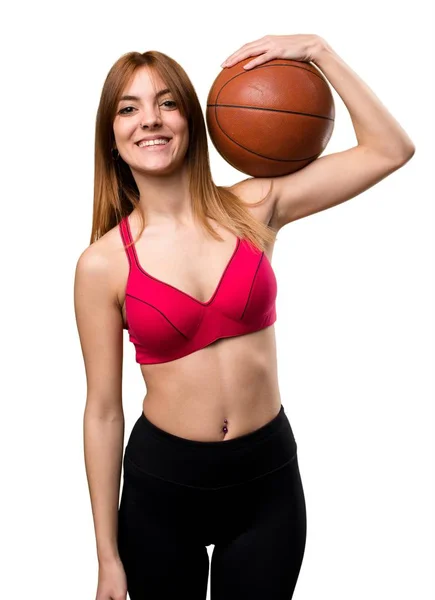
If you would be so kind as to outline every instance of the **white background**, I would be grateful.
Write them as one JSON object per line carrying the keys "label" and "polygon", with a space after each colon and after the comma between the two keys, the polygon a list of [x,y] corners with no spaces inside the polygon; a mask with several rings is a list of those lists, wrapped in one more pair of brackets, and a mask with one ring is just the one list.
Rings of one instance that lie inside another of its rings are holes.
{"label": "white background", "polygon": [[[434,566],[434,277],[434,185],[434,85],[433,10],[428,2],[399,3],[368,0],[358,5],[342,1],[238,3],[225,0],[209,4],[189,2],[108,2],[22,3],[2,10],[1,165],[2,169],[2,343],[1,496],[2,597],[10,599],[81,600],[96,598],[97,568],[94,533],[83,457],[82,422],[86,396],[86,380],[73,309],[74,270],[79,256],[89,243],[93,199],[94,135],[96,112],[104,79],[113,63],[125,52],[158,49],[175,58],[190,75],[203,107],[222,61],[244,44],[268,34],[314,33],[323,37],[375,92],[416,144],[416,154],[407,165],[354,199],[291,224],[280,231],[272,260],[278,281],[277,330],[280,394],[298,442],[299,463],[306,497],[308,526],[305,556],[294,596],[295,600],[433,599],[435,590],[430,568]],[[145,389],[132,345],[125,336],[124,381],[125,443],[140,412]],[[350,148],[357,142],[347,109],[333,89],[336,111],[335,130],[323,155]],[[210,144],[213,177],[217,184],[228,185],[246,177],[226,163]]]}

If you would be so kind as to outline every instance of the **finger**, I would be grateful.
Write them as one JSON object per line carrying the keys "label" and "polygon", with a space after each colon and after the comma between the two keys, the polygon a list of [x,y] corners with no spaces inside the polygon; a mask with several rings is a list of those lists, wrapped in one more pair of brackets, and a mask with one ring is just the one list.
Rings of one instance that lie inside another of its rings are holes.
{"label": "finger", "polygon": [[251,48],[259,45],[265,41],[264,38],[261,38],[245,44],[242,46],[228,58],[230,58],[240,51],[243,51],[251,49]]}
{"label": "finger", "polygon": [[243,58],[253,55],[251,53],[255,51],[259,52],[261,47],[257,44],[250,44],[249,46],[241,48],[228,57],[224,62],[226,64],[237,62]]}
{"label": "finger", "polygon": [[242,67],[245,69],[250,69],[257,66],[265,63],[277,57],[273,52],[267,52],[247,63]]}
{"label": "finger", "polygon": [[235,52],[226,59],[223,64],[227,63],[229,61],[233,61],[235,57],[237,57],[240,55],[250,51],[254,48],[258,48],[262,45],[264,45],[264,39],[260,39],[249,43],[245,44]]}
{"label": "finger", "polygon": [[267,59],[265,54],[264,54],[259,57],[249,62],[242,67],[246,70],[248,70],[261,64],[265,63],[269,59]]}
{"label": "finger", "polygon": [[242,60],[251,56],[257,56],[261,54],[266,52],[266,48],[262,45],[256,45],[244,50],[242,48],[233,54],[226,60],[222,64],[222,66],[228,67],[233,65]]}

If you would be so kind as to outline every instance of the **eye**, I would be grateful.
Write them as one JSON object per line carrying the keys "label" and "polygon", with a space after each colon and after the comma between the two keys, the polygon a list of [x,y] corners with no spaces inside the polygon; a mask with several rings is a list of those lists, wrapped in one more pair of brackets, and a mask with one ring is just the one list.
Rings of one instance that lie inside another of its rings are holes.
{"label": "eye", "polygon": [[[165,104],[167,108],[176,108],[177,105],[175,101],[171,100],[167,100],[162,103],[164,106]],[[128,106],[118,111],[118,114],[131,114],[131,111],[128,111],[128,109],[133,109],[134,111],[134,107],[130,106]]]}
{"label": "eye", "polygon": [[119,113],[120,114],[129,114],[131,113],[127,113],[123,112],[125,111],[129,108],[134,108],[130,106],[129,106],[127,107],[126,107],[120,110]]}

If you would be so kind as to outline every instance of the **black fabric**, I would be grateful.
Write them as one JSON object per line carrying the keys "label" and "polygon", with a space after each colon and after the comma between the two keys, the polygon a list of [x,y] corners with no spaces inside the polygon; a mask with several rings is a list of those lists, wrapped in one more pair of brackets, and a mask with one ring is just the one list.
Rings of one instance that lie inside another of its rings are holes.
{"label": "black fabric", "polygon": [[[142,413],[133,428],[125,451],[123,485],[118,516],[118,548],[127,576],[128,590],[131,600],[188,598],[192,600],[206,600],[208,575],[210,567],[210,600],[237,600],[248,599],[288,600],[292,597],[303,559],[306,539],[306,510],[304,493],[298,465],[297,444],[282,404],[279,413],[269,422],[255,431],[226,441],[204,442],[178,437],[157,427]],[[206,545],[215,545],[210,566]]]}

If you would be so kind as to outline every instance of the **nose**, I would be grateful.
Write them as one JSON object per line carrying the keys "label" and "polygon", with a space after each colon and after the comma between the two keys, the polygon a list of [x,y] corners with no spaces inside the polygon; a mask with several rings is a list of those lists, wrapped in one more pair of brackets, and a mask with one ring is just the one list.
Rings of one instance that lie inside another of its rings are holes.
{"label": "nose", "polygon": [[148,127],[152,128],[157,126],[161,124],[161,119],[160,110],[153,107],[145,111],[144,112],[141,119],[141,127]]}

